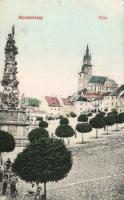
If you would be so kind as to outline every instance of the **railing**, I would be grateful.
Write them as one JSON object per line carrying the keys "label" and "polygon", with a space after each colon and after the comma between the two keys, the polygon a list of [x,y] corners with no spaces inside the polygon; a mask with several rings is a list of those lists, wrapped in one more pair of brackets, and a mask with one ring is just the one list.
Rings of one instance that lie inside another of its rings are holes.
{"label": "railing", "polygon": [[26,138],[15,138],[16,146],[17,147],[25,147],[29,144],[29,140]]}

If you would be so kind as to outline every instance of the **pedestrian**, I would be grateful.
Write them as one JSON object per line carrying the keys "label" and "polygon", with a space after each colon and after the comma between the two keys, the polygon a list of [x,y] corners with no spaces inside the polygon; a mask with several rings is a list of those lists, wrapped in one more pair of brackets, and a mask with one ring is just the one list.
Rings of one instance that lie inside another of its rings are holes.
{"label": "pedestrian", "polygon": [[9,157],[8,160],[6,162],[7,171],[8,171],[11,165],[11,161]]}
{"label": "pedestrian", "polygon": [[4,171],[3,175],[3,179],[5,179],[9,180],[9,173],[6,171]]}
{"label": "pedestrian", "polygon": [[2,194],[3,195],[7,194],[6,193],[7,187],[8,184],[7,179],[4,179],[3,183]]}
{"label": "pedestrian", "polygon": [[13,179],[10,184],[10,186],[11,198],[17,197],[16,196],[17,192],[16,185],[15,181]]}

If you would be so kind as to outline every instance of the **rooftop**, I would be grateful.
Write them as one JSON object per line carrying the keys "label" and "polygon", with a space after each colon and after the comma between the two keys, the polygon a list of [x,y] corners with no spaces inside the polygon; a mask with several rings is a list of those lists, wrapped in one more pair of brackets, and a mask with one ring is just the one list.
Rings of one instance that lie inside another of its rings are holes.
{"label": "rooftop", "polygon": [[56,97],[45,96],[45,98],[49,106],[56,107],[61,107],[61,105],[58,98]]}
{"label": "rooftop", "polygon": [[105,82],[108,78],[107,77],[99,76],[92,76],[90,80],[89,79],[89,83],[95,83],[100,84],[104,84]]}

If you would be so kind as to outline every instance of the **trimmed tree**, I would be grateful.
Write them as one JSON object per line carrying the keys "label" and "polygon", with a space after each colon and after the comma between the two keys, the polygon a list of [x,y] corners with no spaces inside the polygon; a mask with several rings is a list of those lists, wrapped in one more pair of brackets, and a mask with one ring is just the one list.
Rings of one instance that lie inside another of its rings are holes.
{"label": "trimmed tree", "polygon": [[96,130],[96,138],[98,138],[98,129],[104,128],[105,126],[105,122],[103,117],[95,117],[91,119],[90,120],[89,122],[93,129],[94,127]]}
{"label": "trimmed tree", "polygon": [[83,114],[79,115],[79,116],[77,120],[79,121],[77,122],[87,122],[88,120],[88,118],[86,114]]}
{"label": "trimmed tree", "polygon": [[114,125],[115,121],[114,117],[112,116],[108,116],[104,118],[105,122],[105,126],[107,127],[107,135],[108,133],[108,127]]}
{"label": "trimmed tree", "polygon": [[91,130],[92,132],[92,126],[88,123],[78,123],[76,126],[76,130],[81,133],[82,133],[82,144],[84,141],[83,134],[86,133],[90,132]]}
{"label": "trimmed tree", "polygon": [[36,121],[43,121],[43,117],[38,117],[37,116]]}
{"label": "trimmed tree", "polygon": [[74,118],[77,116],[74,112],[71,112],[70,115],[73,119]]}
{"label": "trimmed tree", "polygon": [[48,123],[47,122],[42,120],[42,121],[39,122],[39,127],[44,128],[48,128]]}
{"label": "trimmed tree", "polygon": [[1,161],[2,157],[1,159],[1,153],[4,152],[10,152],[14,150],[15,146],[15,141],[13,136],[11,136],[13,135],[9,133],[4,131],[0,130],[0,163],[1,165]]}
{"label": "trimmed tree", "polygon": [[118,131],[118,124],[121,123],[121,120],[117,111],[113,111],[109,113],[108,112],[108,116],[112,116],[114,118],[116,126],[116,131]]}
{"label": "trimmed tree", "polygon": [[96,117],[105,117],[105,112],[98,112],[100,113],[96,114]]}
{"label": "trimmed tree", "polygon": [[22,151],[24,152],[19,153],[12,166],[13,172],[17,175],[23,180],[27,182],[37,182],[44,183],[44,199],[46,200],[46,186],[47,182],[58,181],[66,177],[70,170],[71,170],[72,164],[72,159],[71,152],[67,149],[62,141],[57,139],[50,138],[48,139],[42,139],[39,144],[32,144],[28,146],[26,146],[28,147]]}
{"label": "trimmed tree", "polygon": [[39,127],[39,128],[34,129],[30,131],[28,135],[28,140],[29,138],[30,143],[35,143],[42,138],[49,138],[49,135],[47,130],[43,128]]}
{"label": "trimmed tree", "polygon": [[69,123],[69,122],[68,118],[62,117],[60,120],[60,124],[63,125],[68,125]]}
{"label": "trimmed tree", "polygon": [[120,123],[124,123],[124,112],[118,114]]}
{"label": "trimmed tree", "polygon": [[56,136],[62,138],[68,138],[68,145],[70,142],[69,141],[69,137],[72,137],[75,133],[74,129],[70,126],[66,124],[62,124],[58,126],[55,131]]}

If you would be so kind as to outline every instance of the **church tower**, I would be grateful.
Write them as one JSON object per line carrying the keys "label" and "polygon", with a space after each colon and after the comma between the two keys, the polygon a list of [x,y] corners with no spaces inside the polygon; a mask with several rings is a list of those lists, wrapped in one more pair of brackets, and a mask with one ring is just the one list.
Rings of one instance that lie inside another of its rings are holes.
{"label": "church tower", "polygon": [[92,70],[91,57],[91,53],[90,53],[88,45],[87,44],[86,52],[83,58],[83,65],[81,69],[81,71],[78,75],[78,90],[79,92],[86,91],[88,86],[88,82],[92,76]]}

